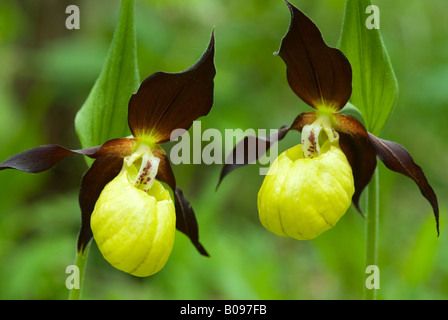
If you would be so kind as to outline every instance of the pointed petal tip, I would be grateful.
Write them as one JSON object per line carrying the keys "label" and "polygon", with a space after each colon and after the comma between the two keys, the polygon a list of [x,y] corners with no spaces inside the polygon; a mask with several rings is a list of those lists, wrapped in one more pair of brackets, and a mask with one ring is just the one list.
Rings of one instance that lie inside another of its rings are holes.
{"label": "pointed petal tip", "polygon": [[352,203],[354,206],[356,210],[361,216],[361,217],[365,219],[366,217],[366,216],[361,209],[359,205],[359,199],[352,199]]}
{"label": "pointed petal tip", "polygon": [[350,63],[343,53],[339,49],[328,46],[325,42],[319,29],[313,21],[303,12],[287,1],[285,1],[291,13],[291,19],[288,30],[282,40],[278,54],[286,64],[287,70],[287,78],[289,85],[299,98],[312,107],[318,109],[321,107],[330,107],[336,111],[342,109],[350,98],[352,90],[352,72]]}
{"label": "pointed petal tip", "polygon": [[214,98],[214,79],[216,72],[214,61],[215,45],[215,38],[213,29],[207,48],[198,61],[191,67],[181,72],[175,73],[157,72],[151,75],[144,80],[135,94],[131,96],[128,107],[128,124],[133,136],[150,135],[158,145],[176,137],[171,134],[177,129],[188,130],[195,119],[207,115],[213,106]]}
{"label": "pointed petal tip", "polygon": [[387,168],[410,178],[415,182],[424,198],[428,201],[432,208],[436,222],[437,233],[439,234],[439,208],[437,195],[432,187],[429,183],[421,167],[414,162],[413,158],[407,149],[401,145],[393,141],[390,141],[379,138],[369,132],[369,138],[375,149],[377,155]]}
{"label": "pointed petal tip", "polygon": [[195,213],[191,205],[188,201],[183,194],[182,190],[176,186],[174,192],[175,201],[176,217],[176,229],[184,233],[190,240],[194,246],[200,254],[205,256],[209,256],[208,252],[205,249],[199,240],[198,225],[196,218]]}
{"label": "pointed petal tip", "polygon": [[199,244],[195,245],[196,248],[200,254],[206,257],[210,257],[209,253],[206,250],[202,245],[201,243],[197,243]]}

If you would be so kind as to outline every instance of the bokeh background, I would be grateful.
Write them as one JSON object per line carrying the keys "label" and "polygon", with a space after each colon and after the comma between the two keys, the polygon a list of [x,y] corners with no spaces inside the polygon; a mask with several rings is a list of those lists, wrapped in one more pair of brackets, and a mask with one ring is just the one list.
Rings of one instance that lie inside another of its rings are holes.
{"label": "bokeh background", "polygon": [[[154,276],[142,279],[128,275],[111,267],[103,258],[93,243],[90,250],[83,295],[86,299],[362,299],[365,278],[364,220],[352,207],[334,228],[312,241],[299,241],[278,237],[263,228],[258,220],[256,197],[263,178],[258,173],[259,166],[253,165],[240,169],[227,177],[215,192],[221,165],[181,165],[173,167],[179,184],[195,209],[200,226],[200,239],[210,253],[210,258],[200,257],[185,235],[177,231],[175,246],[166,267]],[[403,144],[422,167],[440,200],[441,231],[438,238],[431,208],[410,179],[389,171],[380,163],[381,209],[379,239],[380,299],[448,299],[448,230],[446,226],[448,150],[448,21],[445,16],[448,6],[446,0],[411,1],[401,0],[389,1],[377,0],[381,13],[381,30],[399,81],[400,91],[398,104],[380,136]],[[274,55],[289,24],[290,13],[282,0],[136,0],[136,19],[139,67],[142,80],[156,71],[178,72],[190,66],[202,55],[215,26],[216,54],[215,103],[210,115],[202,120],[202,129],[274,129],[291,122],[297,114],[311,110],[293,94],[286,81],[285,66],[279,57]],[[74,116],[84,102],[103,64],[119,14],[120,1],[2,0],[0,4],[0,162],[15,153],[41,144],[56,143],[75,149],[80,147],[74,128]],[[81,177],[87,166],[82,157],[73,157],[65,160],[51,171],[36,175],[7,170],[0,173],[0,299],[67,299],[65,267],[75,262],[75,251],[80,219],[77,197]],[[292,0],[316,22],[328,44],[335,46],[339,37],[345,0]],[[65,8],[71,4],[79,5],[81,15],[81,29],[67,31]],[[293,131],[279,145],[279,152],[300,142],[300,135]]]}

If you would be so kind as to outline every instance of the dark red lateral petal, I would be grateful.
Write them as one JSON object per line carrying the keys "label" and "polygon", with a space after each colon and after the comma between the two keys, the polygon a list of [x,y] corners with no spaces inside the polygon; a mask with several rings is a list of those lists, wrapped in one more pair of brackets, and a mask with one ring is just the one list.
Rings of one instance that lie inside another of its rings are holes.
{"label": "dark red lateral petal", "polygon": [[176,228],[187,236],[201,255],[208,256],[209,255],[203,246],[199,241],[198,225],[194,211],[192,207],[181,191],[176,185],[175,177],[171,167],[170,162],[168,157],[162,148],[158,147],[153,150],[153,153],[160,161],[156,178],[170,186],[174,194],[176,217]]}
{"label": "dark red lateral petal", "polygon": [[375,170],[377,163],[375,150],[369,139],[368,133],[362,124],[357,120],[349,116],[339,114],[335,114],[336,129],[339,134],[339,142],[341,149],[344,153],[352,168],[355,186],[355,192],[352,198],[352,201],[358,211],[362,214],[359,204],[359,200],[362,192],[369,183]]}
{"label": "dark red lateral petal", "polygon": [[85,248],[92,237],[92,233],[90,225],[90,219],[94,209],[96,202],[102,191],[107,184],[109,182],[117,176],[121,170],[123,163],[123,158],[115,156],[107,156],[105,157],[100,157],[94,161],[92,165],[84,175],[82,179],[81,187],[79,195],[79,202],[81,210],[81,229],[78,238],[78,251],[82,252]]}
{"label": "dark red lateral petal", "polygon": [[134,151],[137,141],[132,138],[118,138],[109,140],[100,147],[97,152],[90,156],[93,158],[108,157],[119,157],[123,158],[129,155]]}
{"label": "dark red lateral petal", "polygon": [[111,139],[101,146],[83,149],[71,150],[56,144],[52,144],[40,146],[27,150],[12,156],[1,163],[0,164],[0,170],[9,169],[14,169],[29,173],[39,173],[50,169],[62,160],[71,155],[75,154],[84,155],[93,158],[108,156],[118,156],[123,157],[131,153],[135,145],[135,140],[124,138],[122,139]]}
{"label": "dark red lateral petal", "polygon": [[214,37],[213,32],[207,49],[201,58],[194,66],[180,73],[172,73],[158,72],[145,79],[136,93],[130,99],[128,111],[128,123],[134,137],[149,136],[157,143],[169,142],[172,131],[176,129],[188,129],[197,118],[207,115],[211,109],[213,104],[214,77],[216,73],[214,62]]}
{"label": "dark red lateral petal", "polygon": [[348,60],[340,50],[327,46],[318,28],[307,16],[294,6],[287,1],[285,1],[291,12],[291,20],[288,32],[283,39],[278,54],[283,60],[287,67],[287,80],[292,90],[305,102],[312,107],[317,109],[321,106],[331,107],[335,112],[341,109],[346,105],[351,95],[352,89],[352,73],[351,66]]}
{"label": "dark red lateral petal", "polygon": [[268,136],[263,137],[247,136],[241,140],[227,157],[224,165],[221,171],[217,187],[218,188],[224,178],[231,172],[239,168],[254,162],[264,155],[269,150],[273,143],[277,142],[283,139],[290,130],[302,131],[303,126],[313,123],[316,120],[317,116],[316,112],[305,112],[297,116],[291,126],[283,126],[276,132]]}
{"label": "dark red lateral petal", "polygon": [[385,165],[385,166],[391,170],[402,174],[412,179],[418,186],[422,194],[432,206],[436,222],[437,233],[439,234],[439,212],[437,196],[428,181],[421,167],[416,164],[408,151],[401,145],[395,142],[381,139],[369,133],[370,140],[375,149],[378,156]]}
{"label": "dark red lateral petal", "polygon": [[198,226],[194,211],[191,205],[188,201],[184,196],[180,188],[176,187],[174,191],[175,202],[176,218],[176,228],[180,231],[187,235],[200,254],[208,257],[209,255],[205,249],[199,241]]}
{"label": "dark red lateral petal", "polygon": [[316,121],[317,117],[317,113],[315,112],[306,112],[299,114],[295,119],[290,127],[290,130],[295,130],[301,132],[303,128],[305,125],[309,125]]}
{"label": "dark red lateral petal", "polygon": [[174,174],[171,167],[169,159],[164,150],[159,147],[156,147],[153,151],[153,153],[156,157],[160,159],[159,165],[157,173],[156,179],[166,183],[173,191],[173,193],[176,188],[176,183]]}
{"label": "dark red lateral petal", "polygon": [[92,157],[101,147],[95,147],[86,149],[74,150],[70,150],[64,147],[53,144],[36,147],[28,150],[27,150],[12,156],[1,163],[0,164],[0,170],[9,169],[14,169],[30,173],[39,173],[48,170],[54,166],[59,162],[68,156],[75,154],[80,154]]}
{"label": "dark red lateral petal", "polygon": [[225,163],[222,168],[217,186],[216,188],[218,188],[222,181],[230,172],[254,162],[263,156],[270,148],[272,144],[283,139],[291,128],[291,126],[283,126],[276,132],[264,137],[247,136],[237,143],[235,147],[227,157]]}

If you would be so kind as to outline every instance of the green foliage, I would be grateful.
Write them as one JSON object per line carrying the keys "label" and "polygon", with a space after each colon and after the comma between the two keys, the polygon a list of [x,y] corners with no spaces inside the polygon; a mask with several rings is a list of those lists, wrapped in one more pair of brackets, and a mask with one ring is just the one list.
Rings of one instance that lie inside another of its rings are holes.
{"label": "green foliage", "polygon": [[[256,198],[263,177],[258,175],[259,166],[249,166],[227,180],[215,191],[221,165],[181,165],[173,166],[177,181],[194,207],[199,221],[201,239],[212,257],[206,259],[197,253],[187,237],[177,231],[173,252],[165,268],[155,276],[143,279],[132,277],[111,267],[103,258],[93,242],[89,253],[83,298],[92,299],[357,299],[362,298],[364,274],[364,219],[351,208],[333,228],[312,241],[299,241],[277,237],[263,228],[258,220]],[[441,234],[436,238],[431,213],[413,182],[380,166],[381,193],[380,206],[384,215],[380,216],[380,247],[379,256],[381,279],[380,299],[448,299],[448,230],[446,222],[448,183],[444,162],[448,157],[446,145],[448,92],[445,88],[447,79],[448,21],[442,14],[448,10],[447,0],[415,1],[377,1],[381,11],[381,32],[387,45],[400,86],[400,99],[390,117],[390,125],[384,127],[381,136],[401,142],[413,154],[415,161],[423,167],[440,198]],[[215,104],[209,116],[202,119],[202,129],[276,128],[289,123],[301,112],[309,110],[289,88],[281,58],[272,55],[278,48],[291,16],[282,0],[194,0],[137,0],[135,16],[139,68],[142,79],[157,71],[176,72],[188,67],[202,53],[211,29],[215,24],[216,52]],[[101,67],[117,23],[120,3],[108,0],[80,2],[81,30],[69,31],[56,18],[65,17],[62,1],[46,1],[34,7],[19,5],[14,0],[3,0],[0,6],[0,59],[3,68],[0,77],[0,159],[40,144],[57,143],[70,147],[80,144],[72,126],[74,116],[84,102]],[[66,159],[50,172],[38,175],[3,171],[0,178],[0,299],[67,299],[65,267],[74,263],[80,216],[77,200],[80,178],[86,167],[81,158]],[[337,43],[344,10],[344,0],[293,0],[293,4],[300,8],[315,21],[329,45]],[[280,152],[300,142],[300,137],[291,132],[279,145]],[[39,15],[51,17],[37,23]],[[274,106],[278,111],[275,115],[270,112]]]}
{"label": "green foliage", "polygon": [[[352,65],[353,77],[353,90],[350,102],[362,112],[367,130],[376,135],[381,131],[390,115],[397,101],[398,93],[398,84],[388,53],[381,36],[380,30],[376,28],[370,29],[365,25],[369,23],[369,15],[375,18],[373,10],[370,14],[366,14],[366,9],[373,4],[370,0],[347,0],[346,4],[342,31],[339,43],[339,47],[347,57]],[[379,20],[380,16],[379,11],[376,17],[376,22],[380,28]]]}
{"label": "green foliage", "polygon": [[120,18],[117,25],[109,52],[100,75],[96,82],[85,103],[78,113],[75,122],[76,128],[81,144],[85,148],[100,145],[112,138],[120,138],[130,134],[127,123],[127,108],[130,95],[135,92],[139,84],[139,77],[136,52],[136,39],[134,17],[134,12],[135,0],[123,0],[121,9]]}

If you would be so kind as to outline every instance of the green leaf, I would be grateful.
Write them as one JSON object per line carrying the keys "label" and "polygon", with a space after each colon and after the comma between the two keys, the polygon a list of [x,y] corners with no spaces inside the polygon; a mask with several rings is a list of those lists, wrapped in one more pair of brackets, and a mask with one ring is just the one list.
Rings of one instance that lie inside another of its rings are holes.
{"label": "green leaf", "polygon": [[352,65],[353,75],[353,89],[350,102],[360,110],[363,116],[367,130],[376,135],[381,131],[390,115],[396,103],[398,96],[398,85],[386,47],[381,36],[380,29],[373,28],[369,29],[365,23],[369,24],[376,21],[381,29],[379,6],[377,13],[376,20],[371,20],[375,11],[367,10],[373,3],[369,0],[347,0],[346,4],[342,31],[338,46],[344,53]]}
{"label": "green leaf", "polygon": [[140,82],[137,63],[136,44],[136,34],[134,20],[134,14],[135,0],[122,0],[119,21],[115,30],[111,45],[105,62],[101,72],[84,104],[77,114],[75,121],[75,125],[77,133],[83,148],[91,147],[101,145],[110,139],[124,137],[130,134],[127,121],[127,115],[128,103],[131,96],[136,90]]}

